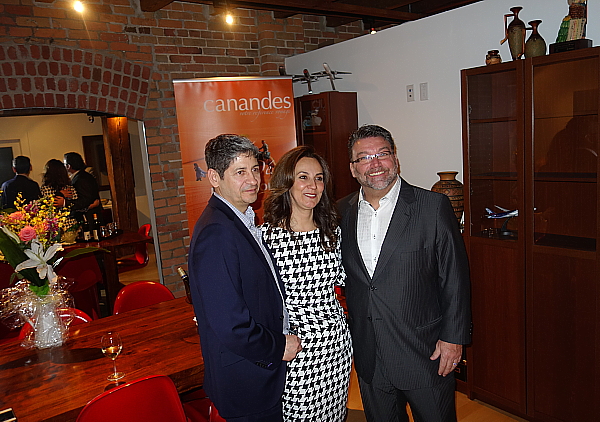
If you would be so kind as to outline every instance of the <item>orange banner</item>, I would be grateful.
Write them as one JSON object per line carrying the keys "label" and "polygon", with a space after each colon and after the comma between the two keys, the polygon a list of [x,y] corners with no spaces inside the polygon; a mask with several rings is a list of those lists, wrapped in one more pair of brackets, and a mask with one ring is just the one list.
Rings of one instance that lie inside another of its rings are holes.
{"label": "orange banner", "polygon": [[249,138],[260,150],[259,161],[261,165],[262,182],[258,202],[252,205],[260,219],[262,215],[262,200],[268,187],[271,172],[278,159],[286,152],[296,146],[296,138],[294,114],[294,101],[291,77],[256,78],[252,77],[215,78],[184,80],[174,80],[174,87],[187,209],[189,230],[191,235],[196,221],[205,207],[212,193],[211,185],[205,177],[207,171],[204,155],[204,149],[208,140],[222,133],[237,134]]}

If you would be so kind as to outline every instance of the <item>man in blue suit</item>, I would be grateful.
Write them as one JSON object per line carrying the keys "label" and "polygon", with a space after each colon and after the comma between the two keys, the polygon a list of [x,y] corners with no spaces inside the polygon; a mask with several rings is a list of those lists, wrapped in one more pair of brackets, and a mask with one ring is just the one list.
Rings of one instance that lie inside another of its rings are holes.
{"label": "man in blue suit", "polygon": [[29,157],[23,156],[18,156],[13,159],[12,167],[15,177],[3,183],[1,188],[2,192],[2,208],[14,208],[17,196],[20,192],[25,203],[28,203],[41,197],[40,187],[39,187],[38,183],[30,179],[29,175],[32,169],[31,163]]}
{"label": "man in blue suit", "polygon": [[282,422],[281,402],[286,370],[285,362],[293,359],[301,348],[298,337],[289,333],[289,323],[284,305],[283,285],[271,256],[262,241],[260,230],[254,224],[254,213],[250,205],[257,200],[260,176],[257,158],[259,151],[247,138],[235,135],[220,135],[207,142],[205,156],[208,169],[207,177],[215,192],[195,226],[189,254],[189,266],[192,295],[205,365],[204,388],[222,417],[229,422]]}

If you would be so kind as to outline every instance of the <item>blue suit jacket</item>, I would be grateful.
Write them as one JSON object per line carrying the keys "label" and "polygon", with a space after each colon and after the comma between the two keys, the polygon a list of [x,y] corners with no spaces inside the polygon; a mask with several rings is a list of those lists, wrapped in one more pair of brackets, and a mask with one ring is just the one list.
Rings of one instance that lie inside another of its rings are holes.
{"label": "blue suit jacket", "polygon": [[281,398],[284,386],[286,366],[282,359],[285,347],[285,337],[282,333],[283,325],[283,303],[271,270],[259,246],[250,232],[232,210],[218,198],[213,196],[195,226],[189,254],[190,283],[205,365],[204,388],[224,418],[238,417],[258,413],[276,406]]}
{"label": "blue suit jacket", "polygon": [[1,188],[2,192],[2,208],[14,208],[14,203],[19,192],[21,193],[26,202],[30,202],[41,197],[41,192],[38,183],[23,175],[15,175],[13,178],[3,183]]}

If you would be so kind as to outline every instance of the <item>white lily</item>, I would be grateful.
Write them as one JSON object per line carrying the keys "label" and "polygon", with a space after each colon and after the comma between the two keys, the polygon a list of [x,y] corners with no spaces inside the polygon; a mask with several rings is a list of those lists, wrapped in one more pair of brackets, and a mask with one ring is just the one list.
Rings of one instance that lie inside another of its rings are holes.
{"label": "white lily", "polygon": [[21,242],[19,238],[15,233],[3,226],[1,228],[4,233],[14,241],[18,244]]}
{"label": "white lily", "polygon": [[57,243],[49,247],[45,252],[42,244],[37,240],[35,239],[31,241],[31,248],[24,251],[29,259],[17,265],[14,271],[18,272],[23,269],[30,268],[36,268],[40,278],[42,280],[47,277],[51,284],[54,284],[58,276],[54,272],[52,266],[47,263],[54,256],[56,252],[63,250],[62,245]]}

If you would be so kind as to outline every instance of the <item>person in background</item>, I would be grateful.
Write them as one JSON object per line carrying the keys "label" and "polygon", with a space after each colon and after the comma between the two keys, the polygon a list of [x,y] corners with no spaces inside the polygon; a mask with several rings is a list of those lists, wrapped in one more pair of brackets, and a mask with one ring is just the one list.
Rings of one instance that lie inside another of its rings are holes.
{"label": "person in background", "polygon": [[19,192],[25,203],[27,203],[40,198],[41,192],[38,183],[31,179],[29,175],[32,170],[32,166],[29,157],[23,156],[16,156],[12,162],[12,168],[15,175],[13,178],[3,183],[0,189],[2,190],[2,208],[14,208],[14,203]]}
{"label": "person in background", "polygon": [[254,212],[249,205],[257,200],[260,177],[258,161],[258,149],[246,138],[236,135],[219,135],[208,142],[205,148],[207,179],[215,191],[195,226],[189,252],[190,284],[205,367],[204,388],[221,416],[229,422],[282,422],[281,398],[284,387],[287,361],[292,360],[301,348],[299,337],[289,333],[289,320],[284,304],[284,288],[271,256],[263,243],[260,229],[254,225]]}
{"label": "person in background", "polygon": [[42,184],[41,188],[42,196],[50,196],[55,198],[55,205],[63,208],[66,199],[77,200],[77,194],[74,187],[71,185],[71,181],[68,173],[63,163],[56,159],[51,159],[45,164],[44,173],[42,176]]}
{"label": "person in background", "polygon": [[401,178],[395,143],[390,132],[377,125],[364,125],[351,135],[348,144],[351,173],[361,185],[360,191],[341,199],[338,204],[342,217],[342,257],[346,275],[346,297],[354,349],[354,358],[367,422],[409,421],[405,406],[409,403],[415,422],[456,422],[454,369],[461,358],[463,345],[470,342],[470,290],[468,261],[458,223],[447,196],[412,186]]}
{"label": "person in background", "polygon": [[350,335],[343,310],[335,295],[335,285],[343,285],[345,275],[341,263],[340,236],[335,205],[332,201],[332,187],[331,174],[325,160],[307,146],[300,146],[286,153],[276,165],[270,181],[270,196],[266,199],[263,232],[266,243],[274,256],[285,285],[287,307],[290,317],[290,323],[302,340],[302,351],[288,365],[283,401],[284,421],[312,422],[317,421],[340,422],[345,420],[352,352]]}
{"label": "person in background", "polygon": [[65,153],[63,162],[71,178],[71,183],[77,194],[77,198],[65,198],[65,204],[71,206],[72,214],[78,221],[83,221],[83,216],[85,213],[88,222],[92,222],[94,213],[101,222],[103,209],[100,200],[98,183],[93,175],[85,171],[86,166],[83,159],[79,153],[73,152]]}

